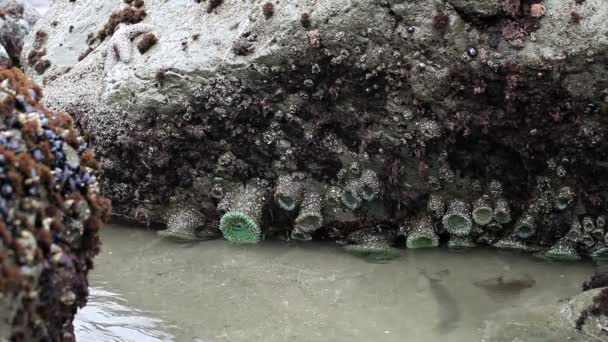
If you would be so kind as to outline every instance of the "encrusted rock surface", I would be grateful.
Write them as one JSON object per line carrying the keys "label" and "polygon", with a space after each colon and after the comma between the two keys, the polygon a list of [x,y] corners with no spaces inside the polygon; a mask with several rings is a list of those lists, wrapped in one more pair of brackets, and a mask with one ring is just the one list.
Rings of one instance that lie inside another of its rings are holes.
{"label": "encrusted rock surface", "polygon": [[[408,235],[422,218],[429,217],[441,243],[453,237],[451,246],[500,243],[505,248],[541,250],[555,246],[546,256],[571,259],[590,254],[605,255],[605,216],[607,207],[608,29],[608,3],[603,0],[461,0],[439,1],[389,0],[379,1],[289,0],[272,3],[272,16],[264,12],[264,2],[232,0],[199,2],[188,0],[105,1],[81,0],[75,2],[57,1],[26,42],[22,60],[36,49],[36,34],[49,36],[44,45],[50,66],[41,76],[32,66],[26,72],[45,84],[48,106],[73,113],[101,157],[104,174],[101,189],[114,200],[115,214],[145,223],[163,222],[164,210],[179,205],[197,208],[210,226],[218,227],[222,211],[216,208],[224,197],[255,178],[266,180],[269,194],[261,210],[260,223],[264,236],[288,236],[301,209],[286,210],[276,203],[274,189],[282,177],[294,178],[302,194],[315,193],[322,199],[319,230],[294,236],[343,239],[354,230],[378,226]],[[470,213],[480,199],[494,216],[475,223]],[[144,37],[137,32],[154,33],[157,42],[142,54],[135,47]],[[535,228],[533,234],[514,234],[514,226],[522,217]],[[587,231],[576,227],[587,218],[602,228]],[[113,36],[114,28],[131,27],[132,35]],[[465,204],[445,218],[445,211],[454,201]],[[377,174],[377,183],[364,184],[363,175]],[[449,231],[458,231],[467,236],[450,236]],[[129,60],[121,60],[122,52],[131,55]]]}
{"label": "encrusted rock surface", "polygon": [[40,87],[29,82],[23,73],[16,69],[0,69],[0,341],[74,341],[72,322],[77,309],[86,304],[88,293],[88,272],[93,268],[93,258],[99,251],[100,244],[98,231],[111,212],[110,201],[100,195],[97,181],[98,165],[93,153],[76,131],[71,117],[66,113],[49,111],[38,102],[42,95]]}
{"label": "encrusted rock surface", "polygon": [[502,342],[519,341],[576,341],[585,342],[606,341],[606,335],[605,329],[608,325],[608,316],[604,315],[590,318],[579,332],[576,328],[577,321],[582,312],[594,302],[594,298],[608,288],[599,288],[582,293],[555,303],[534,304],[527,307],[508,308],[490,317],[485,323],[482,341]]}
{"label": "encrusted rock surface", "polygon": [[39,18],[39,11],[28,0],[0,0],[0,67],[9,67],[19,65],[19,60],[25,37],[29,34],[33,25]]}

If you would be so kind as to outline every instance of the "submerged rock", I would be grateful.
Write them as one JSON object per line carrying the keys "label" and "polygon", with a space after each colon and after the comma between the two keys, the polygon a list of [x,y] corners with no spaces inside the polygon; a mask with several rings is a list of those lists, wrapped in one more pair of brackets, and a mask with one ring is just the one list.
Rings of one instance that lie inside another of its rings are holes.
{"label": "submerged rock", "polygon": [[606,336],[604,330],[608,323],[608,315],[590,317],[588,322],[579,331],[575,330],[581,313],[593,304],[594,300],[606,287],[587,291],[557,303],[534,305],[507,309],[494,315],[486,321],[483,331],[483,341],[503,342],[512,341],[586,341],[606,341]]}
{"label": "submerged rock", "polygon": [[[255,178],[266,180],[265,199],[249,214],[231,209],[224,218],[248,228],[247,241],[269,236],[267,227],[282,227],[293,238],[342,239],[355,228],[367,228],[382,224],[396,231],[401,223],[428,216],[439,241],[459,246],[501,242],[504,247],[533,251],[554,249],[548,254],[557,256],[569,227],[577,219],[606,215],[605,185],[608,181],[608,71],[606,67],[608,47],[608,3],[603,0],[586,0],[575,5],[563,0],[534,1],[377,1],[291,0],[273,4],[272,16],[257,3],[230,0],[205,2],[148,0],[136,2],[80,0],[76,2],[57,1],[33,31],[47,34],[45,48],[50,67],[41,75],[29,65],[26,72],[45,83],[49,107],[76,113],[76,120],[91,137],[103,163],[102,191],[115,201],[115,214],[141,221],[168,223],[159,213],[178,195],[183,204],[205,212],[206,225],[220,226],[220,202]],[[603,227],[570,243],[568,256],[594,254],[607,228]],[[145,32],[156,35],[156,44],[141,52],[136,50]],[[37,49],[35,32],[28,37],[21,60]],[[307,192],[316,194],[315,206],[304,207]],[[424,244],[436,244],[426,224]],[[293,174],[304,175],[296,181],[288,179]],[[223,230],[230,239],[232,230]]]}
{"label": "submerged rock", "polygon": [[42,93],[39,87],[29,82],[23,73],[16,69],[0,69],[0,306],[0,341],[68,341],[74,339],[73,320],[77,309],[86,305],[88,293],[88,274],[93,266],[93,259],[100,249],[99,230],[111,213],[110,202],[99,194],[99,186],[97,181],[98,165],[93,152],[75,130],[72,118],[66,113],[49,111],[39,103]]}

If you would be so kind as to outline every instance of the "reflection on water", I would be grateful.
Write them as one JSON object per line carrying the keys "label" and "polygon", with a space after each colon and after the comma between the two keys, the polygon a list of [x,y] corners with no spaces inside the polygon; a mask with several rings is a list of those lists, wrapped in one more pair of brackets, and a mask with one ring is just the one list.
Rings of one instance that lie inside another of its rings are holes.
{"label": "reflection on water", "polygon": [[353,342],[363,341],[402,342],[437,341],[472,342],[481,340],[486,322],[498,327],[515,316],[500,314],[505,310],[530,308],[578,293],[582,282],[593,272],[589,263],[552,263],[513,253],[479,249],[460,251],[443,249],[404,251],[402,257],[385,264],[370,263],[347,254],[340,248],[332,244],[263,242],[254,246],[237,246],[221,241],[180,244],[158,238],[152,231],[108,225],[102,232],[104,246],[91,275],[92,293],[89,305],[78,314],[77,326],[79,341],[217,341],[312,342],[316,341]]}
{"label": "reflection on water", "polygon": [[123,297],[116,293],[104,290],[103,288],[97,286],[90,288],[90,298],[88,304],[84,309],[80,311],[75,321],[76,333],[78,341],[116,342],[132,342],[147,341],[152,342],[159,341],[169,341],[173,340],[173,336],[163,331],[166,327],[160,319],[153,318],[148,314],[134,308],[127,306],[127,302]]}

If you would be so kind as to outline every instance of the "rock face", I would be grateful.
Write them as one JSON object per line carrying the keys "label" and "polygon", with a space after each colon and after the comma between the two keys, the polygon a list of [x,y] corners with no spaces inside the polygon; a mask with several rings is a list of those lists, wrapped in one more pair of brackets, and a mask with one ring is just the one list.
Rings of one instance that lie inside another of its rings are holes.
{"label": "rock face", "polygon": [[558,303],[536,305],[524,308],[510,308],[498,313],[485,322],[482,341],[504,342],[515,341],[549,341],[553,340],[560,341],[606,341],[606,327],[608,327],[608,316],[604,315],[590,318],[585,324],[580,331],[576,331],[577,321],[582,313],[593,303],[595,298],[606,288],[599,288],[584,292],[573,297],[562,300]]}
{"label": "rock face", "polygon": [[[242,222],[258,222],[265,236],[288,233],[299,222],[308,227],[296,236],[339,239],[360,228],[401,229],[397,236],[417,232],[419,222],[430,223],[442,242],[451,237],[453,247],[479,243],[534,250],[550,248],[549,257],[577,258],[577,253],[604,255],[607,171],[608,57],[608,3],[603,0],[372,1],[292,0],[270,3],[233,0],[199,2],[188,0],[103,1],[83,0],[75,2],[58,1],[37,25],[25,44],[22,61],[32,52],[44,47],[50,66],[41,76],[32,66],[26,72],[45,84],[48,106],[72,112],[95,146],[103,164],[102,190],[115,201],[115,214],[147,223],[163,222],[164,212],[179,207],[198,208],[206,227],[219,227],[220,216],[231,208],[217,206],[226,197],[246,193],[247,184],[265,184],[263,207],[246,207],[252,214]],[[314,214],[296,221],[307,194],[314,194]]]}
{"label": "rock face", "polygon": [[38,101],[42,95],[39,87],[29,82],[23,73],[16,69],[0,69],[0,319],[0,341],[70,341],[74,339],[72,322],[77,309],[85,305],[88,293],[87,275],[93,264],[93,257],[98,253],[100,244],[98,231],[111,212],[109,200],[100,196],[96,176],[98,166],[93,154],[75,130],[72,119],[68,114],[48,111]]}
{"label": "rock face", "polygon": [[39,11],[27,1],[15,0],[0,0],[0,67],[8,67],[19,65],[19,61],[24,39],[30,32],[32,27],[39,17]]}

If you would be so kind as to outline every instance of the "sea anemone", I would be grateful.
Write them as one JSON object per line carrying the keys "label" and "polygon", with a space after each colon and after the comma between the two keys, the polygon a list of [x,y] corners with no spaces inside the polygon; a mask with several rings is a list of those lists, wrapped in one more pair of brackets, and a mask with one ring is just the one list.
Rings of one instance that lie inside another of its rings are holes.
{"label": "sea anemone", "polygon": [[534,216],[527,214],[523,214],[516,222],[514,228],[514,232],[516,236],[522,239],[526,239],[532,237],[536,232],[536,225]]}
{"label": "sea anemone", "polygon": [[380,191],[380,182],[377,175],[375,171],[369,170],[364,170],[359,180],[360,182],[360,195],[363,200],[367,201],[371,201],[375,199],[378,195]]}
{"label": "sea anemone", "polygon": [[483,196],[475,202],[473,206],[472,217],[475,223],[479,225],[484,226],[488,224],[492,221],[493,217],[493,210],[489,203],[489,196]]}
{"label": "sea anemone", "polygon": [[581,258],[574,248],[574,244],[568,239],[565,237],[557,241],[549,250],[544,253],[544,257],[550,259],[554,260],[567,261],[577,261],[581,259]]}
{"label": "sea anemone", "polygon": [[170,209],[165,213],[167,229],[158,232],[159,236],[179,241],[189,241],[208,240],[219,236],[213,232],[207,232],[207,234],[200,234],[206,223],[206,217],[196,209],[192,207],[179,205]]}
{"label": "sea anemone", "polygon": [[223,215],[220,221],[220,229],[223,234],[224,238],[231,242],[245,244],[253,244],[259,242],[261,235],[261,230],[259,225],[253,217],[245,213],[237,211],[232,211]]}
{"label": "sea anemone", "polygon": [[396,236],[396,231],[382,226],[376,226],[371,228],[357,230],[348,235],[346,240],[349,244],[343,247],[348,252],[357,256],[361,256],[373,261],[381,261],[395,258],[400,256],[400,251],[392,246],[392,242]]}
{"label": "sea anemone", "polygon": [[467,236],[471,231],[472,226],[472,222],[469,213],[469,205],[462,201],[458,200],[454,200],[449,203],[447,211],[442,220],[443,225],[448,233],[455,236]]}
{"label": "sea anemone", "polygon": [[456,249],[471,248],[476,247],[476,245],[472,240],[470,236],[462,236],[452,235],[448,241],[448,248]]}
{"label": "sea anemone", "polygon": [[357,180],[352,180],[345,186],[340,197],[341,201],[344,206],[350,210],[355,210],[361,206],[362,200],[359,193],[360,191],[360,182]]}
{"label": "sea anemone", "polygon": [[386,244],[367,244],[359,245],[353,244],[344,246],[344,250],[353,255],[365,258],[369,260],[376,261],[382,261],[391,260],[400,257],[400,251]]}
{"label": "sea anemone", "polygon": [[531,247],[518,239],[518,237],[514,234],[510,234],[512,235],[505,236],[501,239],[492,245],[496,248],[512,250],[524,251],[528,252],[537,250]]}
{"label": "sea anemone", "polygon": [[227,211],[220,219],[220,230],[226,240],[236,243],[256,243],[261,239],[262,231],[260,224],[264,203],[266,202],[266,186],[265,182],[253,178],[247,185],[236,190],[226,195],[224,199],[218,204],[218,209]]}
{"label": "sea anemone", "polygon": [[495,202],[494,211],[494,218],[498,223],[505,224],[510,222],[511,220],[511,214],[509,206],[508,201],[502,198],[500,198]]}
{"label": "sea anemone", "polygon": [[302,199],[302,184],[293,177],[289,175],[284,175],[279,177],[275,190],[274,197],[275,202],[284,210],[289,211],[293,211],[299,206]]}
{"label": "sea anemone", "polygon": [[298,240],[311,240],[311,234],[323,225],[323,217],[321,212],[322,206],[322,197],[318,194],[314,192],[305,192],[300,212],[298,216],[295,220],[295,225],[291,235],[292,238]]}
{"label": "sea anemone", "polygon": [[439,239],[434,231],[431,218],[426,216],[424,216],[417,220],[413,226],[409,228],[406,240],[406,247],[415,249],[422,248],[437,247],[439,243]]}
{"label": "sea anemone", "polygon": [[438,194],[431,194],[427,203],[427,209],[433,217],[437,218],[441,218],[444,215],[445,211],[445,202],[442,196]]}
{"label": "sea anemone", "polygon": [[559,210],[564,210],[567,208],[573,203],[575,195],[574,191],[569,187],[568,186],[564,186],[559,189],[557,194],[556,197],[555,207]]}

